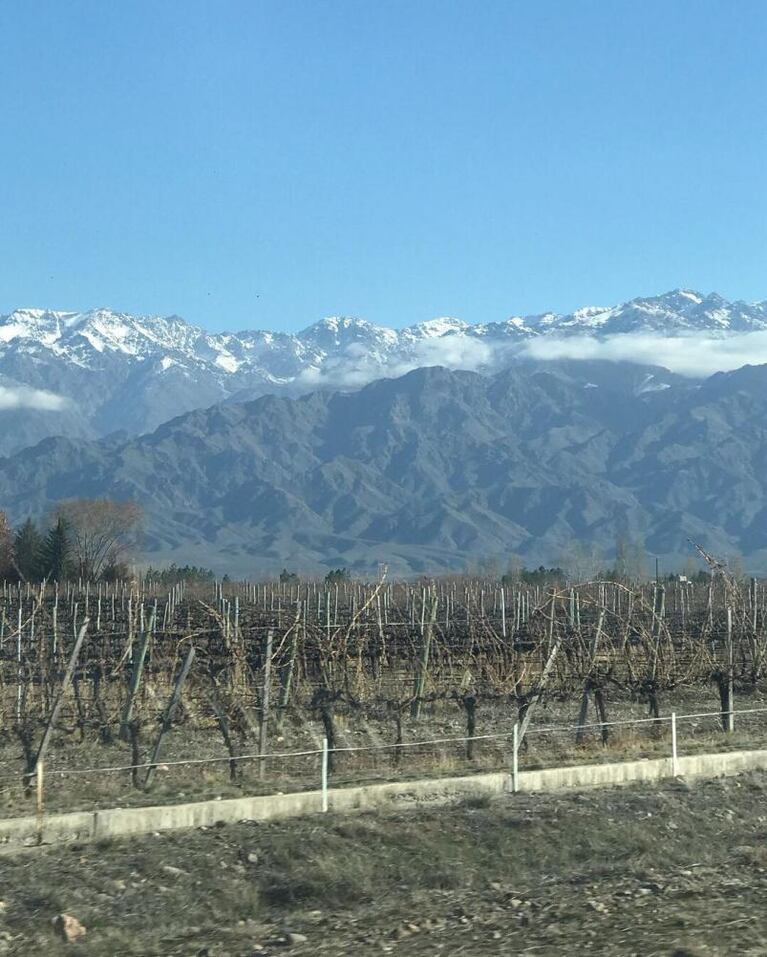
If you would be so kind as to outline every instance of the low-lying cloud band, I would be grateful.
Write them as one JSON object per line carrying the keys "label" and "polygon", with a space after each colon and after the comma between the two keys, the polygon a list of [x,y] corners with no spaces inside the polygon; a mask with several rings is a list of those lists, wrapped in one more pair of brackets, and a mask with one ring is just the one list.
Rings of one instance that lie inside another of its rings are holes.
{"label": "low-lying cloud band", "polygon": [[767,330],[721,337],[704,337],[689,335],[673,337],[639,334],[624,334],[601,338],[578,336],[557,338],[541,337],[529,341],[523,346],[522,354],[530,358],[542,360],[567,359],[625,361],[665,367],[671,371],[689,377],[704,377],[719,372],[731,371],[748,364],[755,365],[767,363]]}
{"label": "low-lying cloud band", "polygon": [[0,410],[25,409],[59,412],[66,408],[68,400],[60,395],[47,391],[24,386],[6,386],[0,385]]}

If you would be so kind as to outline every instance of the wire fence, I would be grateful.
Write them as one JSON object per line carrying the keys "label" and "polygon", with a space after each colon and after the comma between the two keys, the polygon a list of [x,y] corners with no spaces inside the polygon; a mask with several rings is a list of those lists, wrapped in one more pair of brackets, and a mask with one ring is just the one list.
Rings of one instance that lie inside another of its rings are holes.
{"label": "wire fence", "polygon": [[[458,770],[476,772],[492,768],[509,774],[510,791],[519,791],[520,775],[526,770],[594,762],[613,763],[627,757],[626,739],[613,740],[613,747],[605,746],[607,735],[622,731],[651,730],[650,745],[639,757],[670,757],[670,775],[677,776],[681,752],[701,753],[701,749],[720,750],[767,747],[767,723],[748,728],[748,724],[767,712],[767,706],[725,712],[718,710],[586,723],[568,723],[527,727],[516,723],[509,730],[473,735],[452,735],[391,743],[331,746],[325,737],[320,747],[264,753],[258,752],[83,767],[58,767],[40,762],[30,773],[0,776],[0,796],[24,794],[25,800],[17,811],[29,813],[30,800],[34,798],[41,834],[46,810],[68,811],[83,800],[80,782],[87,778],[96,783],[109,806],[116,803],[115,791],[107,783],[122,775],[130,775],[137,801],[119,800],[120,806],[158,803],[158,795],[167,804],[188,796],[183,784],[158,790],[146,787],[155,771],[165,776],[188,770],[198,777],[200,768],[228,765],[233,782],[238,774],[238,795],[263,793],[296,793],[319,790],[322,810],[327,810],[329,788],[370,783],[372,767],[378,781],[436,777]],[[531,740],[565,740],[565,750],[550,749],[548,755],[528,746]],[[258,781],[242,780],[244,768],[258,768]],[[476,749],[490,744],[494,746],[483,763]],[[470,761],[443,760],[457,749]],[[417,756],[403,776],[402,758],[406,755]],[[297,762],[300,771],[291,775],[285,766]],[[67,790],[66,781],[75,781],[76,791]],[[599,736],[602,744],[595,749],[592,738]],[[573,734],[582,746],[572,748]],[[582,745],[590,733],[593,745]],[[711,730],[704,727],[708,721],[716,723]],[[426,760],[439,754],[443,761]],[[382,767],[378,758],[387,757]]]}

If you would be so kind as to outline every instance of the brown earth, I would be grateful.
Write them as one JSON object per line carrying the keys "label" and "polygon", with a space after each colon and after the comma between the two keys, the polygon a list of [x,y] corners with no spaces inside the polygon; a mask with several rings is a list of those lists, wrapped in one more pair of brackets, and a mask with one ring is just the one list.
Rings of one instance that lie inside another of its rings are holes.
{"label": "brown earth", "polygon": [[[222,738],[216,728],[182,714],[164,741],[161,763],[150,791],[142,789],[146,768],[138,772],[138,788],[133,786],[130,773],[82,769],[119,768],[132,764],[131,745],[114,737],[108,745],[91,736],[82,737],[75,726],[62,725],[54,736],[45,764],[45,805],[48,812],[169,803],[313,789],[320,786],[320,754],[292,758],[270,757],[263,762],[263,775],[257,760],[240,760],[235,781],[230,780],[230,768]],[[375,781],[393,781],[444,775],[468,774],[511,767],[511,734],[514,718],[508,702],[484,702],[476,710],[476,735],[503,735],[475,742],[469,759],[465,742],[458,740],[467,733],[464,710],[452,701],[425,704],[418,722],[406,715],[400,726],[405,747],[399,754],[393,744],[397,735],[392,721],[367,719],[354,712],[336,716],[337,746],[373,749],[337,754],[330,786],[341,787]],[[579,701],[551,699],[544,701],[536,711],[527,742],[519,758],[522,769],[669,756],[671,745],[669,720],[657,725],[643,723],[611,727],[608,744],[603,745],[597,728],[592,726],[581,743],[576,745],[575,724]],[[722,734],[719,716],[678,721],[679,754],[767,747],[765,713],[737,714],[734,734]],[[23,752],[15,735],[0,735],[0,817],[35,814],[35,792],[25,787]],[[321,747],[323,729],[320,720],[291,712],[278,729],[272,728],[267,747],[275,753],[314,751]],[[671,709],[681,715],[716,712],[716,699],[698,689],[679,689],[663,703],[666,716]],[[647,719],[647,705],[623,695],[608,696],[609,720]],[[738,709],[767,708],[763,692],[750,692],[735,699]],[[152,724],[142,730],[140,761],[148,761],[158,729]],[[247,741],[236,741],[239,754],[258,754],[258,742],[252,735]],[[185,766],[172,763],[190,758],[207,762]],[[419,741],[440,743],[409,747]],[[597,721],[592,708],[588,721]],[[546,727],[563,729],[544,733]]]}
{"label": "brown earth", "polygon": [[[33,850],[0,861],[0,953],[227,957],[262,955],[356,954],[447,955],[541,954],[678,955],[767,954],[767,774],[756,773],[735,779],[542,796],[520,795],[400,813],[318,817],[273,824],[250,823],[87,846]],[[73,915],[88,929],[78,943],[63,943],[51,923],[59,913]]]}

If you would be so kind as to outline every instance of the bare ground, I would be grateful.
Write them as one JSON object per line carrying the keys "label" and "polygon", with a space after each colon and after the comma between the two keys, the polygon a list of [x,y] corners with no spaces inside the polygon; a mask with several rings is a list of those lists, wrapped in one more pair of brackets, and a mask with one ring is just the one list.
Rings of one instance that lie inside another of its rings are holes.
{"label": "bare ground", "polygon": [[[168,803],[312,789],[320,785],[320,759],[317,753],[294,758],[268,757],[262,767],[253,759],[238,762],[236,780],[231,782],[227,754],[218,729],[186,712],[165,739],[160,765],[151,790],[133,787],[129,771],[82,770],[131,766],[131,746],[115,737],[106,745],[92,733],[83,738],[74,725],[60,727],[54,737],[45,763],[45,805],[48,812]],[[476,735],[504,735],[475,742],[471,759],[467,756],[465,743],[457,739],[466,734],[465,714],[455,703],[436,702],[425,706],[417,723],[406,716],[401,724],[405,748],[397,753],[394,723],[349,712],[337,715],[337,746],[373,749],[337,755],[330,786],[339,787],[375,781],[392,781],[511,768],[511,730],[516,716],[507,702],[486,702],[477,708]],[[669,756],[671,746],[669,721],[659,725],[643,723],[611,727],[606,747],[593,724],[582,743],[576,745],[574,726],[579,702],[553,699],[539,707],[520,758],[521,769]],[[767,747],[767,727],[764,713],[737,714],[735,734],[722,734],[719,716],[678,720],[679,754]],[[35,794],[25,787],[23,754],[18,739],[7,731],[0,735],[0,817],[35,814]],[[268,748],[275,753],[315,751],[322,746],[323,728],[315,714],[293,711],[270,736]],[[682,715],[716,711],[715,699],[697,689],[679,689],[664,705]],[[608,700],[610,720],[647,719],[647,704],[617,694]],[[148,761],[158,729],[151,723],[142,729],[140,761]],[[738,709],[767,708],[767,697],[761,692],[739,695]],[[239,753],[252,755],[258,752],[257,740],[237,741]],[[188,766],[172,763],[190,758],[207,762]],[[567,730],[545,732],[543,728],[563,726]],[[140,786],[147,771],[144,767],[137,776]],[[443,742],[412,747],[416,741]]]}
{"label": "bare ground", "polygon": [[[0,954],[197,955],[201,957],[381,953],[417,955],[570,954],[582,948],[592,955],[714,955],[767,954],[767,774],[756,773],[736,779],[543,796],[521,795],[401,813],[316,817],[274,824],[250,823],[87,846],[36,850],[0,860]],[[62,911],[74,915],[88,928],[84,941],[72,945],[57,941],[50,919]]]}

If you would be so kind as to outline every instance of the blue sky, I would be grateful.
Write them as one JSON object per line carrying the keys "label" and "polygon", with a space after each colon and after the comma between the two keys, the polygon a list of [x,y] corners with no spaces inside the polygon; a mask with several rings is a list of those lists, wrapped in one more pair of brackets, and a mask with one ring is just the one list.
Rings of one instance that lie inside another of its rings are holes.
{"label": "blue sky", "polygon": [[383,324],[402,325],[446,314],[476,321],[500,320],[511,314],[603,304],[684,285],[746,299],[767,299],[767,63],[764,55],[767,3],[742,0],[495,2],[333,0],[258,2],[178,0],[121,3],[21,0],[0,4],[0,313],[21,305],[77,309],[104,305],[131,312],[175,313],[213,329],[255,327],[296,330],[328,314],[358,315]]}

